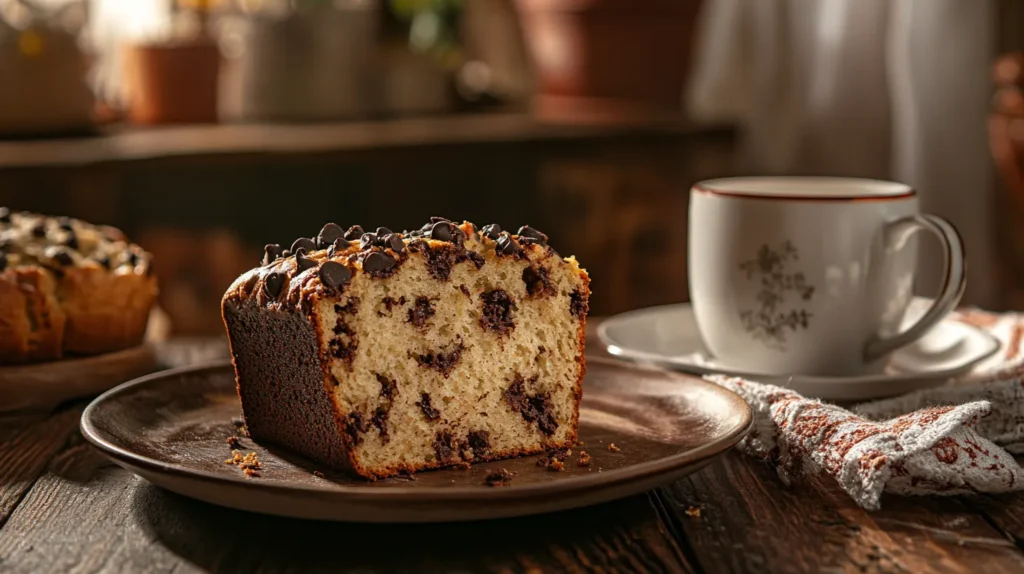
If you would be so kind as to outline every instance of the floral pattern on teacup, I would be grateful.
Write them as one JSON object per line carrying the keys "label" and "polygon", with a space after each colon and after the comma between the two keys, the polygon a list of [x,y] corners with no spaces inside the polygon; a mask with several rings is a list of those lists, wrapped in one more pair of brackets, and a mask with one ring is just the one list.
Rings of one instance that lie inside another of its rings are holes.
{"label": "floral pattern on teacup", "polygon": [[[760,285],[756,297],[757,308],[751,309],[741,309],[740,316],[744,330],[756,340],[763,342],[769,348],[785,351],[788,333],[808,328],[813,314],[800,306],[800,302],[811,302],[816,288],[808,283],[802,271],[790,271],[790,265],[799,260],[799,252],[790,240],[785,240],[777,249],[763,244],[752,259],[742,262],[739,266],[748,281],[757,281]],[[796,297],[796,305],[790,302]]]}

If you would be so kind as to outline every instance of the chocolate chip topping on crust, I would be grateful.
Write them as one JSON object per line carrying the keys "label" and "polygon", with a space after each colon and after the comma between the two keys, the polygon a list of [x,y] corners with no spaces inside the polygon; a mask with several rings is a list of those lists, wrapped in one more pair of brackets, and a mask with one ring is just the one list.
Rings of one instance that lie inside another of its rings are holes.
{"label": "chocolate chip topping on crust", "polygon": [[497,224],[491,224],[483,227],[481,230],[482,235],[489,238],[493,240],[497,240],[502,232],[501,227]]}
{"label": "chocolate chip topping on crust", "polygon": [[129,272],[148,275],[151,270],[149,254],[137,247],[128,243],[123,233],[111,227],[95,225],[67,217],[54,217],[28,212],[13,212],[5,207],[0,209],[0,250],[6,255],[6,268],[36,266],[48,270],[56,275],[64,275],[65,268],[79,266],[112,270],[123,265],[133,267]]}
{"label": "chocolate chip topping on crust", "polygon": [[316,244],[313,239],[305,237],[299,237],[291,244],[290,251],[295,254],[300,248],[305,250],[307,253],[316,250]]}
{"label": "chocolate chip topping on crust", "polygon": [[378,251],[374,251],[365,254],[362,261],[363,271],[374,277],[385,277],[390,276],[397,267],[398,262],[393,258],[385,253]]}
{"label": "chocolate chip topping on crust", "polygon": [[299,248],[295,253],[297,272],[301,272],[317,266],[317,262],[305,257],[306,251],[304,248]]}
{"label": "chocolate chip topping on crust", "polygon": [[498,256],[506,256],[518,254],[521,250],[519,246],[512,238],[508,232],[501,232],[496,243],[495,251]]}
{"label": "chocolate chip topping on crust", "polygon": [[351,226],[345,233],[343,237],[347,240],[352,241],[359,240],[364,233],[364,231],[362,227],[358,225]]}
{"label": "chocolate chip topping on crust", "polygon": [[327,248],[327,257],[334,257],[337,252],[343,251],[351,246],[351,243],[343,237],[339,237]]}
{"label": "chocolate chip topping on crust", "polygon": [[518,231],[517,234],[521,241],[525,239],[532,240],[546,246],[549,237],[545,234],[527,225],[523,225]]}
{"label": "chocolate chip topping on crust", "polygon": [[263,287],[264,294],[269,298],[273,300],[277,299],[281,292],[287,279],[287,277],[282,273],[275,272],[268,274],[264,280]]}
{"label": "chocolate chip topping on crust", "polygon": [[318,274],[324,286],[335,289],[341,288],[350,281],[352,274],[348,268],[340,263],[333,261],[325,261],[320,266]]}
{"label": "chocolate chip topping on crust", "polygon": [[262,261],[262,265],[266,266],[281,258],[283,250],[279,244],[266,244],[264,250],[264,256]]}
{"label": "chocolate chip topping on crust", "polygon": [[334,223],[326,223],[317,236],[317,247],[320,249],[326,249],[340,239],[344,239],[344,230],[338,225]]}

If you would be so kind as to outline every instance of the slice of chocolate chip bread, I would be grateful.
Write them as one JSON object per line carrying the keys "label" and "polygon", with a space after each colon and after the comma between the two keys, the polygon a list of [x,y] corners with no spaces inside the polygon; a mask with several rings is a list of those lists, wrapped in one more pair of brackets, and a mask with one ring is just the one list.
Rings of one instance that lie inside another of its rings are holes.
{"label": "slice of chocolate chip bread", "polygon": [[157,293],[156,279],[151,276],[150,255],[137,246],[129,243],[119,230],[65,217],[52,217],[26,212],[14,212],[0,206],[0,365],[58,359],[67,354],[98,354],[141,344]]}
{"label": "slice of chocolate chip bread", "polygon": [[262,266],[242,275],[228,290],[222,304],[245,421],[252,438],[280,444],[325,464],[370,478],[540,452],[546,448],[570,446],[576,441],[581,384],[585,372],[584,339],[590,279],[573,257],[563,259],[547,245],[547,236],[526,226],[513,235],[492,224],[480,230],[468,222],[458,225],[439,217],[419,230],[404,234],[380,228],[373,232],[327,224],[316,238],[300,238],[288,249],[268,244]]}

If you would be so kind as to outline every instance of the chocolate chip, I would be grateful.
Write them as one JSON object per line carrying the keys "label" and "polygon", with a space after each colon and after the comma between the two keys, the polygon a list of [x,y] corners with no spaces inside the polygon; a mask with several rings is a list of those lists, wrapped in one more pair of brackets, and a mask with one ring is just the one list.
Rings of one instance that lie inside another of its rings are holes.
{"label": "chocolate chip", "polygon": [[507,232],[502,232],[498,238],[496,248],[495,250],[497,255],[512,255],[517,253],[521,250],[519,246]]}
{"label": "chocolate chip", "polygon": [[309,259],[305,256],[306,252],[305,248],[299,248],[295,253],[296,265],[299,272],[301,272],[316,266],[318,264],[314,261]]}
{"label": "chocolate chip", "polygon": [[530,238],[542,244],[546,244],[548,237],[547,235],[525,224],[524,226],[520,227],[517,234],[521,238]]}
{"label": "chocolate chip", "polygon": [[79,248],[79,245],[77,237],[74,233],[70,233],[65,239],[63,243],[66,246],[71,249],[76,250]]}
{"label": "chocolate chip", "polygon": [[485,236],[493,240],[497,240],[502,232],[501,227],[497,224],[490,224],[482,227],[481,233]]}
{"label": "chocolate chip", "polygon": [[304,237],[300,237],[294,241],[290,249],[292,253],[296,252],[299,248],[303,248],[308,252],[314,251],[316,248],[316,243],[312,239]]}
{"label": "chocolate chip", "polygon": [[59,217],[58,220],[58,226],[62,229],[68,231],[73,231],[72,220],[67,217]]}
{"label": "chocolate chip", "polygon": [[33,227],[31,231],[32,235],[38,238],[44,238],[46,235],[46,228],[44,222],[39,222]]}
{"label": "chocolate chip", "polygon": [[380,239],[385,247],[394,250],[396,253],[400,253],[404,250],[405,246],[404,242],[398,234],[389,234]]}
{"label": "chocolate chip", "polygon": [[373,246],[377,243],[377,235],[373,233],[364,233],[360,238],[360,249],[365,250]]}
{"label": "chocolate chip", "polygon": [[287,258],[291,256],[292,255],[292,251],[290,249],[286,249],[281,252],[281,257],[283,258]]}
{"label": "chocolate chip", "polygon": [[466,236],[462,229],[458,227],[453,226],[451,229],[451,241],[457,248],[462,249],[466,240]]}
{"label": "chocolate chip", "polygon": [[421,399],[415,403],[421,410],[426,420],[431,422],[436,421],[440,418],[440,414],[438,410],[432,406],[430,395],[424,392],[421,395]]}
{"label": "chocolate chip", "polygon": [[0,223],[8,224],[11,223],[11,213],[8,207],[0,207]]}
{"label": "chocolate chip", "polygon": [[442,241],[450,241],[452,237],[452,224],[445,221],[438,221],[432,226],[430,234],[431,239]]}
{"label": "chocolate chip", "polygon": [[430,217],[430,226],[439,222],[446,222],[450,223],[450,220],[443,217],[434,216]]}
{"label": "chocolate chip", "polygon": [[74,265],[74,260],[68,251],[60,248],[51,248],[47,250],[47,255],[60,265],[63,266],[69,266]]}
{"label": "chocolate chip", "polygon": [[8,263],[7,255],[2,252],[0,252],[0,272],[7,268]]}
{"label": "chocolate chip", "polygon": [[413,307],[408,312],[408,322],[414,326],[420,328],[424,327],[429,319],[436,314],[433,302],[427,297],[423,296],[416,297]]}
{"label": "chocolate chip", "polygon": [[378,227],[375,232],[378,237],[382,237],[386,235],[394,233],[393,232],[393,231],[386,227]]}
{"label": "chocolate chip", "polygon": [[588,300],[584,296],[579,290],[574,290],[570,295],[570,311],[572,315],[578,319],[582,319],[587,315],[589,308]]}
{"label": "chocolate chip", "polygon": [[282,256],[282,247],[278,244],[266,244],[264,250],[264,256],[261,264],[265,266],[272,263]]}
{"label": "chocolate chip", "polygon": [[272,299],[276,299],[280,294],[286,281],[286,277],[283,273],[273,272],[266,276],[264,280],[263,289],[266,296]]}
{"label": "chocolate chip", "polygon": [[363,260],[362,265],[364,271],[372,275],[384,272],[394,267],[397,263],[393,258],[381,252],[376,251],[368,254]]}
{"label": "chocolate chip", "polygon": [[350,281],[352,274],[348,268],[340,263],[332,261],[326,261],[321,264],[318,272],[322,283],[326,286],[332,288],[340,288]]}
{"label": "chocolate chip", "polygon": [[364,231],[362,227],[358,225],[354,225],[349,228],[344,234],[344,238],[350,241],[354,241],[360,238],[364,233]]}
{"label": "chocolate chip", "polygon": [[325,249],[332,245],[337,240],[344,237],[344,231],[341,227],[334,223],[326,223],[317,236],[317,249]]}
{"label": "chocolate chip", "polygon": [[336,253],[344,250],[351,246],[351,243],[343,237],[340,237],[335,240],[328,249],[327,253],[328,257],[333,257]]}

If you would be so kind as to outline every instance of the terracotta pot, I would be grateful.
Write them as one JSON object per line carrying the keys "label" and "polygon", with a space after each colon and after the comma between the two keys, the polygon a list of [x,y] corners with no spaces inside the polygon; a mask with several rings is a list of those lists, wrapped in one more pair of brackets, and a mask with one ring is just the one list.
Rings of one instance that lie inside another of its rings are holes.
{"label": "terracotta pot", "polygon": [[217,121],[217,94],[220,54],[217,45],[211,42],[195,42],[189,43],[132,45],[126,48],[125,58],[127,99],[130,119],[139,124],[189,123],[208,123]]}
{"label": "terracotta pot", "polygon": [[689,65],[694,27],[701,0],[517,0],[517,5],[538,78],[539,88],[534,100],[534,111],[539,117],[555,120],[584,121],[611,121],[647,119],[681,111],[682,92]]}

